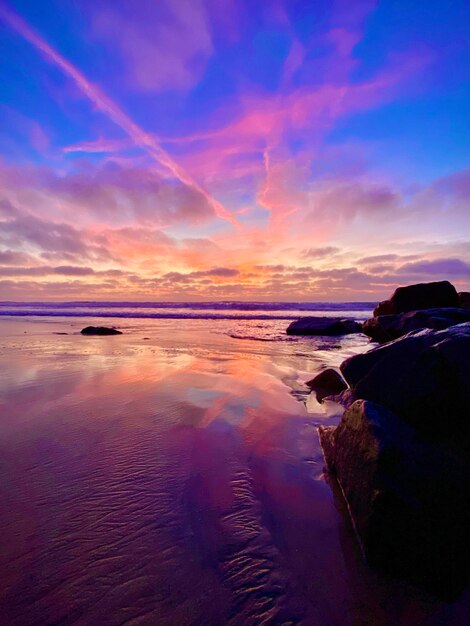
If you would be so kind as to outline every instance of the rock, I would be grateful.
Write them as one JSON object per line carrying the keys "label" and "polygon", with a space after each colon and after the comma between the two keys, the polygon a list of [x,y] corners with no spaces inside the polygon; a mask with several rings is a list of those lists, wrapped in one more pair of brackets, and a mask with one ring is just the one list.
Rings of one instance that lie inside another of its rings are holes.
{"label": "rock", "polygon": [[340,369],[345,379],[350,386],[354,397],[378,402],[397,414],[424,435],[436,439],[444,437],[459,440],[462,446],[467,445],[470,431],[470,322],[439,331],[426,330],[410,334],[363,354],[354,356],[343,362]]}
{"label": "rock", "polygon": [[385,408],[368,401],[358,400],[345,412],[338,428],[320,427],[320,438],[328,468],[335,476],[347,503],[352,522],[366,558],[371,565],[390,575],[407,579],[446,599],[453,599],[465,588],[470,572],[470,556],[468,532],[470,521],[469,473],[467,464],[435,446],[420,439],[415,430]]}
{"label": "rock", "polygon": [[373,315],[375,317],[383,315],[389,315],[395,313],[393,304],[390,300],[386,300],[381,302],[374,308]]}
{"label": "rock", "polygon": [[123,333],[114,328],[89,326],[81,330],[81,334],[86,335],[119,335]]}
{"label": "rock", "polygon": [[424,309],[448,307],[459,307],[459,301],[457,293],[454,286],[449,281],[440,281],[442,282],[421,283],[397,288],[389,300],[384,301],[379,304],[374,311],[374,316],[389,314],[393,314]]}
{"label": "rock", "polygon": [[363,333],[369,336],[372,340],[380,342],[390,341],[406,334],[410,332],[426,328],[441,330],[450,326],[470,321],[470,310],[459,308],[436,308],[389,315],[381,315],[372,318],[363,323],[362,328]]}
{"label": "rock", "polygon": [[470,292],[459,292],[458,294],[459,306],[463,308],[467,308],[470,309]]}
{"label": "rock", "polygon": [[350,319],[323,317],[302,317],[289,325],[286,331],[287,335],[303,335],[336,336],[362,332],[361,324]]}
{"label": "rock", "polygon": [[328,399],[338,404],[342,405],[345,409],[349,407],[356,399],[351,389],[349,387],[338,394],[331,396]]}
{"label": "rock", "polygon": [[320,402],[326,397],[336,395],[347,389],[347,385],[340,373],[332,368],[327,368],[321,372],[311,380],[306,383],[307,386],[316,393],[317,400]]}

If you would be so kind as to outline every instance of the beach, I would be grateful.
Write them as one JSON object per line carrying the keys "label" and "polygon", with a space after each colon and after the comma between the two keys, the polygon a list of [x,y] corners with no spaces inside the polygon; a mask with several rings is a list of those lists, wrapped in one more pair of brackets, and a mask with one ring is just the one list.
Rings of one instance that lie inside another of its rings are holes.
{"label": "beach", "polygon": [[448,606],[380,577],[364,565],[352,529],[323,473],[324,462],[316,427],[336,424],[343,410],[333,402],[317,403],[304,383],[325,366],[337,367],[345,358],[370,348],[366,336],[286,338],[286,319],[166,319],[108,318],[105,324],[117,326],[124,335],[108,337],[84,337],[79,334],[85,323],[103,323],[103,319],[57,316],[42,317],[5,316],[0,319],[1,371],[1,496],[3,504],[0,525],[2,535],[0,616],[4,624],[322,624],[464,624],[466,600]]}
{"label": "beach", "polygon": [[0,85],[0,567],[0,626],[470,626],[470,178],[469,1],[221,0],[0,0]]}

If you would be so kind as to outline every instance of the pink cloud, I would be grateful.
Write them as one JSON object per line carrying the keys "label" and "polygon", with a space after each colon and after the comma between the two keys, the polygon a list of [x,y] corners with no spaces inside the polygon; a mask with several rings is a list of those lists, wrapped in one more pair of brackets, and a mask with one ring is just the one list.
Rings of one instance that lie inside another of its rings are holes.
{"label": "pink cloud", "polygon": [[6,249],[8,250],[0,250],[0,265],[3,266],[28,264],[35,260],[29,255],[23,252],[12,250]]}
{"label": "pink cloud", "polygon": [[[187,170],[209,183],[226,180],[232,177],[250,176],[260,184],[264,168],[263,155],[285,145],[286,139],[305,138],[307,131],[312,158],[316,148],[319,148],[324,137],[338,119],[359,111],[364,111],[389,101],[409,83],[409,79],[429,63],[430,56],[413,53],[404,58],[397,58],[386,68],[369,80],[359,83],[350,82],[346,73],[340,82],[325,83],[315,87],[301,87],[275,96],[245,93],[241,96],[241,111],[228,122],[223,122],[227,116],[225,111],[221,110],[212,117],[212,131],[195,136],[181,137],[177,140],[187,148],[180,157]],[[340,37],[346,37],[342,53],[349,55],[357,35],[335,33]],[[337,57],[334,63],[344,64],[344,57]],[[244,163],[240,170],[233,166],[233,162]],[[336,80],[343,74],[335,72]]]}
{"label": "pink cloud", "polygon": [[107,139],[100,136],[98,139],[90,141],[86,141],[63,147],[63,153],[98,153],[115,152],[125,150],[133,146],[133,143],[127,139]]}
{"label": "pink cloud", "polygon": [[213,219],[215,215],[212,206],[196,190],[171,179],[163,178],[157,174],[154,167],[133,165],[132,162],[98,164],[91,161],[75,162],[75,167],[66,173],[60,173],[45,167],[0,167],[0,176],[3,186],[0,196],[39,216],[46,211],[49,216],[72,220],[75,224],[106,223],[111,221],[118,225],[141,223],[150,223],[154,226],[164,227],[178,223],[198,224]]}

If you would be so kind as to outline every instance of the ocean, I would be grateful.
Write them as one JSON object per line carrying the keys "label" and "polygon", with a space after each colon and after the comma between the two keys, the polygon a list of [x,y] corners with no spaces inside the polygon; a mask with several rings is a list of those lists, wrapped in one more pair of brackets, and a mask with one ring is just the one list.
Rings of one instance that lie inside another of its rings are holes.
{"label": "ocean", "polygon": [[0,302],[0,316],[47,316],[80,317],[90,316],[107,318],[112,317],[126,318],[171,319],[269,319],[290,320],[307,315],[344,316],[365,319],[370,315],[376,303],[366,302],[318,302],[314,303],[304,302],[244,302],[238,301],[198,302],[99,302],[75,301],[77,302]]}
{"label": "ocean", "polygon": [[370,316],[375,304],[368,302],[356,302],[334,303],[327,302],[311,303],[281,302],[221,302],[33,302],[0,302],[0,317],[82,318],[88,320],[93,319],[97,325],[107,323],[123,329],[144,328],[146,323],[136,320],[182,320],[231,321],[228,325],[219,324],[219,329],[225,328],[234,338],[260,340],[281,340],[298,341],[298,339],[288,338],[285,333],[286,324],[302,316],[319,315],[328,317],[343,316],[365,321]]}

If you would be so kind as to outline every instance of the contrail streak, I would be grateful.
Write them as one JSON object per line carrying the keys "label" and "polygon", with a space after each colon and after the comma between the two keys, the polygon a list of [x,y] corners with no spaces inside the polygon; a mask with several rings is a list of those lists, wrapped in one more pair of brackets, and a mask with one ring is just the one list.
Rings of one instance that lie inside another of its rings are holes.
{"label": "contrail streak", "polygon": [[198,192],[207,200],[217,216],[238,226],[237,220],[219,201],[214,198],[166,153],[158,144],[155,139],[141,128],[107,96],[96,86],[91,83],[73,64],[61,55],[40,36],[32,30],[26,22],[4,5],[0,3],[0,17],[13,29],[42,53],[48,62],[57,66],[68,76],[72,79],[77,86],[93,104],[99,110],[106,115],[129,136],[136,145],[142,149],[159,164],[164,165],[179,181]]}

